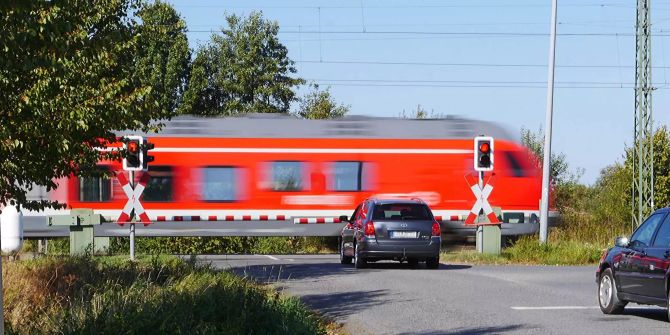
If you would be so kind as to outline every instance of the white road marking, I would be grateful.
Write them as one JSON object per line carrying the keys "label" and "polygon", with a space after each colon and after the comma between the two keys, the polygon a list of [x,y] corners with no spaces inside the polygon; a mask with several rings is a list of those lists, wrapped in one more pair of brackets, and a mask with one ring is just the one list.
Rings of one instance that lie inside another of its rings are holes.
{"label": "white road marking", "polygon": [[599,309],[599,307],[597,306],[533,306],[512,306],[511,309],[516,310],[574,310],[595,309]]}
{"label": "white road marking", "polygon": [[269,255],[264,255],[264,256],[276,261],[279,261],[280,259],[276,257]]}

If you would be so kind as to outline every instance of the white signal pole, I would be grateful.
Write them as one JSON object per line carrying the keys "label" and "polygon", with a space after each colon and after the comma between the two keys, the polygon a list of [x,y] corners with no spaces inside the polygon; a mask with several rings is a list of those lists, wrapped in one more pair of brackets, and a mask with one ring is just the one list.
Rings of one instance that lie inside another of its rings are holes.
{"label": "white signal pole", "polygon": [[547,106],[546,111],[544,151],[543,158],[542,192],[541,199],[540,226],[540,243],[547,243],[548,231],[549,195],[550,172],[551,164],[551,147],[552,125],[553,104],[554,84],[555,62],[556,31],[557,21],[557,0],[552,0],[552,12],[549,55],[548,74]]}
{"label": "white signal pole", "polygon": [[[134,210],[134,208],[132,212],[133,214],[131,218],[129,236],[129,246],[130,260],[133,261],[135,260],[135,221],[136,214]],[[134,171],[129,171],[130,181],[130,185],[133,190],[135,187],[135,175]]]}

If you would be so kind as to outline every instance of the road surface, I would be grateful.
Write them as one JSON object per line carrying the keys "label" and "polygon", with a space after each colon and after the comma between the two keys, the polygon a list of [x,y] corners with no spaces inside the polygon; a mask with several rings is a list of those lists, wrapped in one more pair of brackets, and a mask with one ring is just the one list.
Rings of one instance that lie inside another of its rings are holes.
{"label": "road surface", "polygon": [[356,270],[351,266],[341,266],[337,255],[249,255],[245,256],[199,256],[199,260],[211,263],[218,268],[227,269],[264,283],[270,283],[286,293],[299,297],[309,306],[337,322],[342,323],[351,334],[620,334],[670,334],[670,325],[666,318],[666,312],[663,308],[633,305],[627,307],[624,315],[610,316],[602,314],[597,306],[594,266],[568,267],[540,266],[493,266],[443,265],[437,270],[427,270],[421,265],[417,269],[391,262],[372,264],[369,268]]}

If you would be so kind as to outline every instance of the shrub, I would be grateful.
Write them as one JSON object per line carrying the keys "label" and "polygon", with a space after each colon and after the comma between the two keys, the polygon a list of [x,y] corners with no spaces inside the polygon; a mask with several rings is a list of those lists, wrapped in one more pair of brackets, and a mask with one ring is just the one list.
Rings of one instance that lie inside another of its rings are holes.
{"label": "shrub", "polygon": [[324,324],[295,298],[288,298],[231,274],[188,263],[175,258],[163,257],[146,258],[136,263],[113,257],[98,258],[74,257],[49,257],[32,261],[10,262],[3,267],[6,328],[8,333],[182,333],[207,334],[317,334],[326,332]]}

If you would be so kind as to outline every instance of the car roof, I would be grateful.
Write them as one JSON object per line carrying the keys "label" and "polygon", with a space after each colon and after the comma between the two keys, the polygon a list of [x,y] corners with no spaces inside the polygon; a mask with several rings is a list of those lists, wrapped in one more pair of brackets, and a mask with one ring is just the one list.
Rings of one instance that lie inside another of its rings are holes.
{"label": "car roof", "polygon": [[375,204],[382,204],[380,205],[388,204],[420,204],[425,205],[425,202],[420,199],[400,199],[386,198],[388,199],[380,198],[372,198],[368,199],[370,200]]}

